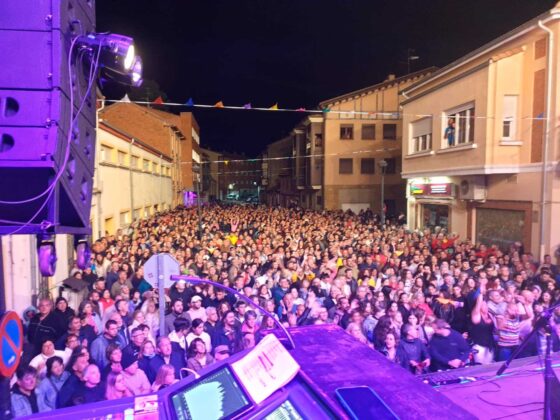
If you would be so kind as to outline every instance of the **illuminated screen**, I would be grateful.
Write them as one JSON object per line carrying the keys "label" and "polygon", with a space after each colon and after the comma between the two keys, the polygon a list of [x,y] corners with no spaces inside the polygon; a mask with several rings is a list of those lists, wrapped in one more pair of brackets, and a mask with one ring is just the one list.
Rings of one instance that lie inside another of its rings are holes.
{"label": "illuminated screen", "polygon": [[303,420],[303,418],[295,408],[289,399],[283,403],[267,416],[264,420]]}
{"label": "illuminated screen", "polygon": [[180,420],[209,420],[225,418],[242,411],[251,404],[245,393],[237,382],[228,366],[227,366],[205,377],[172,394],[171,398],[177,419]]}

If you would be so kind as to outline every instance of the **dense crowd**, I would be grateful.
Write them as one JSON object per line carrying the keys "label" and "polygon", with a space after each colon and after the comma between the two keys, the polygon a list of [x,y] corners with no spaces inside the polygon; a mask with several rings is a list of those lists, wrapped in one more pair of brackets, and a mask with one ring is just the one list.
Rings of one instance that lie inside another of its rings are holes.
{"label": "dense crowd", "polygon": [[[505,251],[491,244],[477,244],[437,228],[414,233],[406,229],[401,218],[381,226],[373,213],[367,210],[359,214],[279,208],[211,205],[202,209],[202,231],[195,209],[179,209],[133,223],[129,228],[94,242],[91,267],[72,271],[73,288],[82,283],[87,295],[75,308],[61,295],[54,301],[44,298],[23,313],[28,342],[12,388],[11,401],[16,417],[80,404],[149,393],[169,385],[243,349],[251,348],[274,326],[274,320],[221,289],[178,281],[166,291],[166,312],[163,332],[160,328],[157,291],[144,279],[143,264],[155,253],[168,252],[180,263],[182,273],[209,279],[235,289],[263,307],[285,326],[333,323],[413,374],[464,367],[467,363],[488,363],[507,359],[528,334],[539,314],[559,299],[560,271],[548,254],[539,262],[517,242]],[[546,335],[541,330],[525,347],[521,356],[543,354]],[[556,310],[552,318],[554,351],[559,351],[560,311]]]}

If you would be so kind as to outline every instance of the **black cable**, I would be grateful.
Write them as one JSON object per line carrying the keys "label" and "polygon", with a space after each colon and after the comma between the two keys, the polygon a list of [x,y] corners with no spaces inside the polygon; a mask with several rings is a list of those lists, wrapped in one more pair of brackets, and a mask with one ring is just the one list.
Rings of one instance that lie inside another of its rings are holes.
{"label": "black cable", "polygon": [[[541,409],[536,409],[532,410],[529,410],[513,414],[516,415],[523,414],[532,412],[541,411]],[[509,418],[513,415],[511,414],[509,414],[504,416],[492,418],[491,420],[498,420],[502,419]]]}
{"label": "black cable", "polygon": [[502,389],[501,385],[494,381],[489,382],[499,388],[496,390],[483,390],[478,392],[477,397],[479,399],[487,404],[494,406],[501,407],[506,407],[513,408],[522,407],[535,404],[541,404],[545,405],[543,401],[525,403],[521,404],[514,405],[502,404],[489,401],[483,398],[480,394],[487,393],[499,393]]}

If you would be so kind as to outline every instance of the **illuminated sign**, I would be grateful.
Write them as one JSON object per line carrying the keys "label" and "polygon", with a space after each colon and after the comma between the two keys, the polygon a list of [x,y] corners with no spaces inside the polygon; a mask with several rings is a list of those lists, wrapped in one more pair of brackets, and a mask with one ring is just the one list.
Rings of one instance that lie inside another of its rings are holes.
{"label": "illuminated sign", "polygon": [[449,197],[453,196],[453,183],[435,183],[425,184],[411,183],[410,186],[410,194],[413,196],[438,196]]}

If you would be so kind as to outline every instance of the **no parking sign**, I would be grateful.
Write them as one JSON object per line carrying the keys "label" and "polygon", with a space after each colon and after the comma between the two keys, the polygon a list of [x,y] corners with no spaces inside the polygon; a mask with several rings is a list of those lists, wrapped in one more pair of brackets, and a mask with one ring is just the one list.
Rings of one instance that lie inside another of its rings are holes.
{"label": "no parking sign", "polygon": [[21,356],[23,344],[23,329],[21,321],[17,313],[10,311],[4,314],[0,321],[0,375],[6,377],[11,377],[18,367]]}

